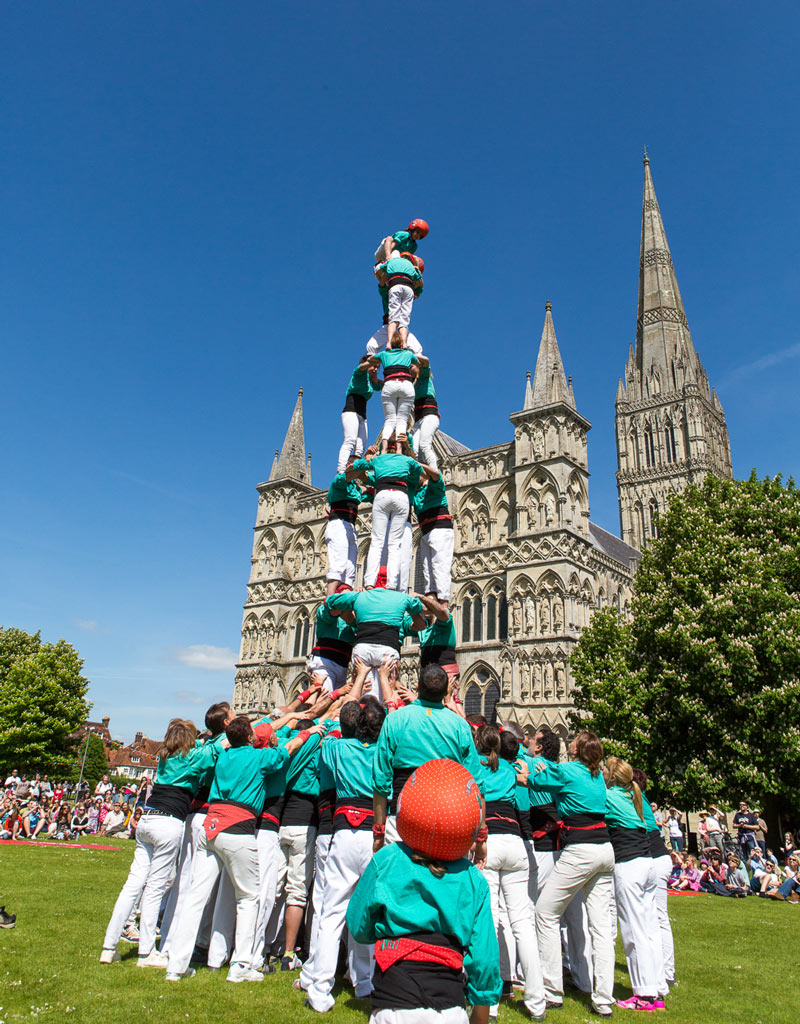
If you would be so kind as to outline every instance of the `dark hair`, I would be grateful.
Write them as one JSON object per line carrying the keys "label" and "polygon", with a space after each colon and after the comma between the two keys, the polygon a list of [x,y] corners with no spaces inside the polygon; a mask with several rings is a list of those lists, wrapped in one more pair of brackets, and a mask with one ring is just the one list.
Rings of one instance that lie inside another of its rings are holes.
{"label": "dark hair", "polygon": [[497,772],[499,761],[498,755],[500,750],[500,734],[498,729],[494,726],[486,724],[480,726],[475,733],[475,743],[479,753],[485,755],[485,763],[491,772]]}
{"label": "dark hair", "polygon": [[519,741],[514,734],[504,727],[500,737],[500,747],[499,754],[502,759],[513,763],[519,756]]}
{"label": "dark hair", "polygon": [[386,710],[375,698],[367,697],[363,702],[357,722],[356,731],[356,738],[363,743],[377,743],[386,714]]}
{"label": "dark hair", "polygon": [[225,728],[225,720],[230,709],[230,704],[227,702],[218,702],[210,706],[205,715],[205,725],[212,737],[219,735]]}
{"label": "dark hair", "polygon": [[471,725],[474,730],[481,726],[488,724],[488,721],[485,715],[481,714],[476,714],[468,717],[467,721]]}
{"label": "dark hair", "polygon": [[536,735],[540,736],[539,743],[540,748],[539,755],[548,760],[558,762],[561,748],[561,742],[559,737],[549,726],[545,724],[538,729]]}
{"label": "dark hair", "polygon": [[420,699],[431,701],[441,701],[446,696],[449,685],[449,678],[446,672],[440,665],[433,663],[425,666],[421,669],[419,677],[418,692]]}
{"label": "dark hair", "polygon": [[247,745],[251,742],[253,734],[252,727],[248,718],[244,715],[240,715],[233,719],[225,728],[225,733],[231,747],[235,748]]}
{"label": "dark hair", "polygon": [[648,784],[648,778],[645,772],[638,768],[633,768],[633,780],[639,787],[642,792],[646,791]]}
{"label": "dark hair", "polygon": [[411,860],[415,863],[426,866],[436,878],[442,878],[446,872],[446,866],[445,862],[431,858],[416,850],[412,850],[411,855]]}
{"label": "dark hair", "polygon": [[590,731],[582,731],[575,737],[576,749],[576,758],[588,768],[594,777],[600,772],[600,765],[603,758],[603,748],[598,736]]}
{"label": "dark hair", "polygon": [[296,727],[298,731],[308,730],[314,727],[315,723],[313,719],[306,718],[298,721]]}
{"label": "dark hair", "polygon": [[340,710],[339,719],[340,727],[343,738],[353,738],[356,734],[356,728],[361,709],[360,705],[358,701],[352,700],[344,704]]}
{"label": "dark hair", "polygon": [[295,710],[295,712],[299,713],[307,711],[310,709],[311,705],[309,702],[304,702],[299,704]]}

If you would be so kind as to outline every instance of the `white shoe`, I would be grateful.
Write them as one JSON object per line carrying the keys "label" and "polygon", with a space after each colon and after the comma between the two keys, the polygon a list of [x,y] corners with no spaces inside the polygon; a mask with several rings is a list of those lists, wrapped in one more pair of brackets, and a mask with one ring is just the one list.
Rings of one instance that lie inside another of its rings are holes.
{"label": "white shoe", "polygon": [[99,963],[107,964],[120,961],[121,957],[119,953],[116,949],[104,949],[101,952],[99,959]]}
{"label": "white shoe", "polygon": [[138,956],[138,967],[167,968],[168,964],[168,957],[154,948],[145,956]]}
{"label": "white shoe", "polygon": [[183,973],[167,972],[165,980],[173,982],[179,981],[184,978],[189,978],[194,976],[196,972],[194,968],[189,967]]}
{"label": "white shoe", "polygon": [[235,983],[244,982],[261,982],[265,979],[263,973],[254,969],[234,965],[228,970],[227,981]]}

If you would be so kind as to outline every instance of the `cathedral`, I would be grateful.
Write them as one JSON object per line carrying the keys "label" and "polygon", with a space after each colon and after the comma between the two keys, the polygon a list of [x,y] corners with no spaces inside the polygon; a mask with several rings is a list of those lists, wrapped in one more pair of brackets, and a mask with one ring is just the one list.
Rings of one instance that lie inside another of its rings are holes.
{"label": "cathedral", "polygon": [[[439,430],[434,442],[456,528],[451,609],[456,623],[462,697],[467,713],[515,720],[522,726],[548,723],[563,739],[567,738],[572,685],[569,654],[595,609],[610,604],[627,614],[640,550],[657,531],[658,512],[665,510],[668,496],[709,473],[731,478],[730,448],[724,412],[693,347],[648,163],[645,157],[637,332],[616,397],[616,422],[621,539],[590,522],[587,437],[591,424],[577,409],[571,378],[566,376],[557,341],[551,306],[547,303],[535,372],[526,381],[521,409],[509,415],[514,434],[498,443],[472,450]],[[314,488],[304,438],[301,388],[282,448],[277,451],[268,480],[258,485],[258,505],[233,704],[239,713],[285,703],[305,684],[305,660],[313,645],[314,613],[325,593],[326,551],[324,540],[327,489]],[[400,666],[401,683],[415,680],[419,665],[418,646],[412,637],[404,642]],[[359,513],[358,588],[361,582],[371,528],[369,507]],[[415,529],[411,589],[422,588],[415,560],[419,536]]]}

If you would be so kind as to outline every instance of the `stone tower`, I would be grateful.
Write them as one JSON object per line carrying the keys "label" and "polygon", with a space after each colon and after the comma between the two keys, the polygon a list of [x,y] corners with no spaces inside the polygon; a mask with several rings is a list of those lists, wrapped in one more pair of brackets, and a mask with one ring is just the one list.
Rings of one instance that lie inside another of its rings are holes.
{"label": "stone tower", "polygon": [[616,399],[617,475],[622,540],[640,550],[647,539],[657,535],[657,516],[666,510],[668,499],[691,483],[700,483],[708,472],[722,478],[732,478],[730,443],[723,409],[694,348],[650,172],[649,159],[645,156],[636,346],[630,348],[624,378],[620,378]]}

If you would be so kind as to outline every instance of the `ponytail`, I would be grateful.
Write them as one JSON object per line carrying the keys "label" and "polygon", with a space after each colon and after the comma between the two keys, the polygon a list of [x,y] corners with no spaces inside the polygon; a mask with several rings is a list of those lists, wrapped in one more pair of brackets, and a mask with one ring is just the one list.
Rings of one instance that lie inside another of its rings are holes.
{"label": "ponytail", "polygon": [[644,822],[642,792],[639,786],[634,780],[634,770],[630,764],[622,759],[612,756],[607,759],[606,766],[608,786],[617,786],[624,789],[630,793],[634,807],[640,819]]}
{"label": "ponytail", "polygon": [[499,764],[499,756],[501,744],[499,731],[495,726],[484,724],[477,729],[475,736],[475,741],[478,752],[484,756],[484,762],[491,772],[497,772]]}
{"label": "ponytail", "polygon": [[446,865],[443,861],[427,857],[426,855],[418,851],[412,851],[411,856],[412,862],[427,866],[433,875],[438,878],[442,878],[446,872]]}

